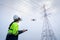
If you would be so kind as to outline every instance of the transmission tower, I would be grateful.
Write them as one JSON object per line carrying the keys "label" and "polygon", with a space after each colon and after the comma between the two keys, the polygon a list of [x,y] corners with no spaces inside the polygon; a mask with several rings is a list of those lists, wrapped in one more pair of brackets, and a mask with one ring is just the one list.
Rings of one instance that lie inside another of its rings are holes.
{"label": "transmission tower", "polygon": [[48,16],[47,11],[45,7],[45,5],[43,6],[44,12],[44,17],[43,28],[41,36],[41,40],[57,40],[51,27],[51,25],[48,19]]}

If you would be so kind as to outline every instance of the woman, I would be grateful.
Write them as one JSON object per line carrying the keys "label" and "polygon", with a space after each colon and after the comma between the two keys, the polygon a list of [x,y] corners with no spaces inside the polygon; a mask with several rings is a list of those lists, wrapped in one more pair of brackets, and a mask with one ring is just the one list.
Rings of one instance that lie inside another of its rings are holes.
{"label": "woman", "polygon": [[19,30],[21,31],[18,30],[19,26],[18,24],[20,20],[21,22],[21,18],[16,15],[13,17],[14,21],[10,24],[8,31],[8,33],[6,37],[6,40],[18,40],[18,35],[26,31],[28,30]]}

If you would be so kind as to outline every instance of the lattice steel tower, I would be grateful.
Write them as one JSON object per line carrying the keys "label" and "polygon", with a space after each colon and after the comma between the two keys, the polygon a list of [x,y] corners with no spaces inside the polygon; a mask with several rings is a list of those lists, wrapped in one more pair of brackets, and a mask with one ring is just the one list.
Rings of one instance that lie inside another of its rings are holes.
{"label": "lattice steel tower", "polygon": [[43,6],[44,10],[44,17],[43,28],[41,36],[41,40],[56,40],[56,38],[53,31],[51,27],[51,23],[50,25],[48,18],[48,15],[46,11],[47,11],[45,7],[45,5]]}

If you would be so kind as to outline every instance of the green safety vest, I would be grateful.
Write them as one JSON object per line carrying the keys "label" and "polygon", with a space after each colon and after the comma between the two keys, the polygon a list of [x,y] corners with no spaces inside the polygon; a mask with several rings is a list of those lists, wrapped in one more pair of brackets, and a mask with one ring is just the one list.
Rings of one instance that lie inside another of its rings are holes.
{"label": "green safety vest", "polygon": [[9,34],[18,35],[18,24],[19,23],[15,22],[10,26],[10,29],[8,31]]}

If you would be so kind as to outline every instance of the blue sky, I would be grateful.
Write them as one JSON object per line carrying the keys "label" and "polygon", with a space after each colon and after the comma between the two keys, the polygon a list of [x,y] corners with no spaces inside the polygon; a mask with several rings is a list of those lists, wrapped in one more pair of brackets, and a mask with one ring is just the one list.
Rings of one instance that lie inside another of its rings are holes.
{"label": "blue sky", "polygon": [[[42,9],[43,4],[46,4],[46,8],[50,8],[47,10],[47,13],[51,13],[52,14],[48,16],[48,18],[51,24],[53,30],[57,39],[58,40],[60,40],[60,31],[59,33],[60,27],[59,28],[60,24],[60,18],[59,20],[60,16],[60,10],[59,12],[60,8],[60,0],[0,0],[0,40],[5,40],[6,35],[8,30],[9,25],[13,20],[13,15],[17,15],[21,17],[22,19],[23,20],[19,23],[20,27],[19,25],[19,30],[24,29],[28,29],[28,31],[20,35],[19,34],[19,39],[22,40],[40,40],[41,36],[41,34],[43,27],[42,29],[43,25],[43,7]],[[33,22],[32,20],[31,22],[31,19],[35,19],[37,20]]]}

